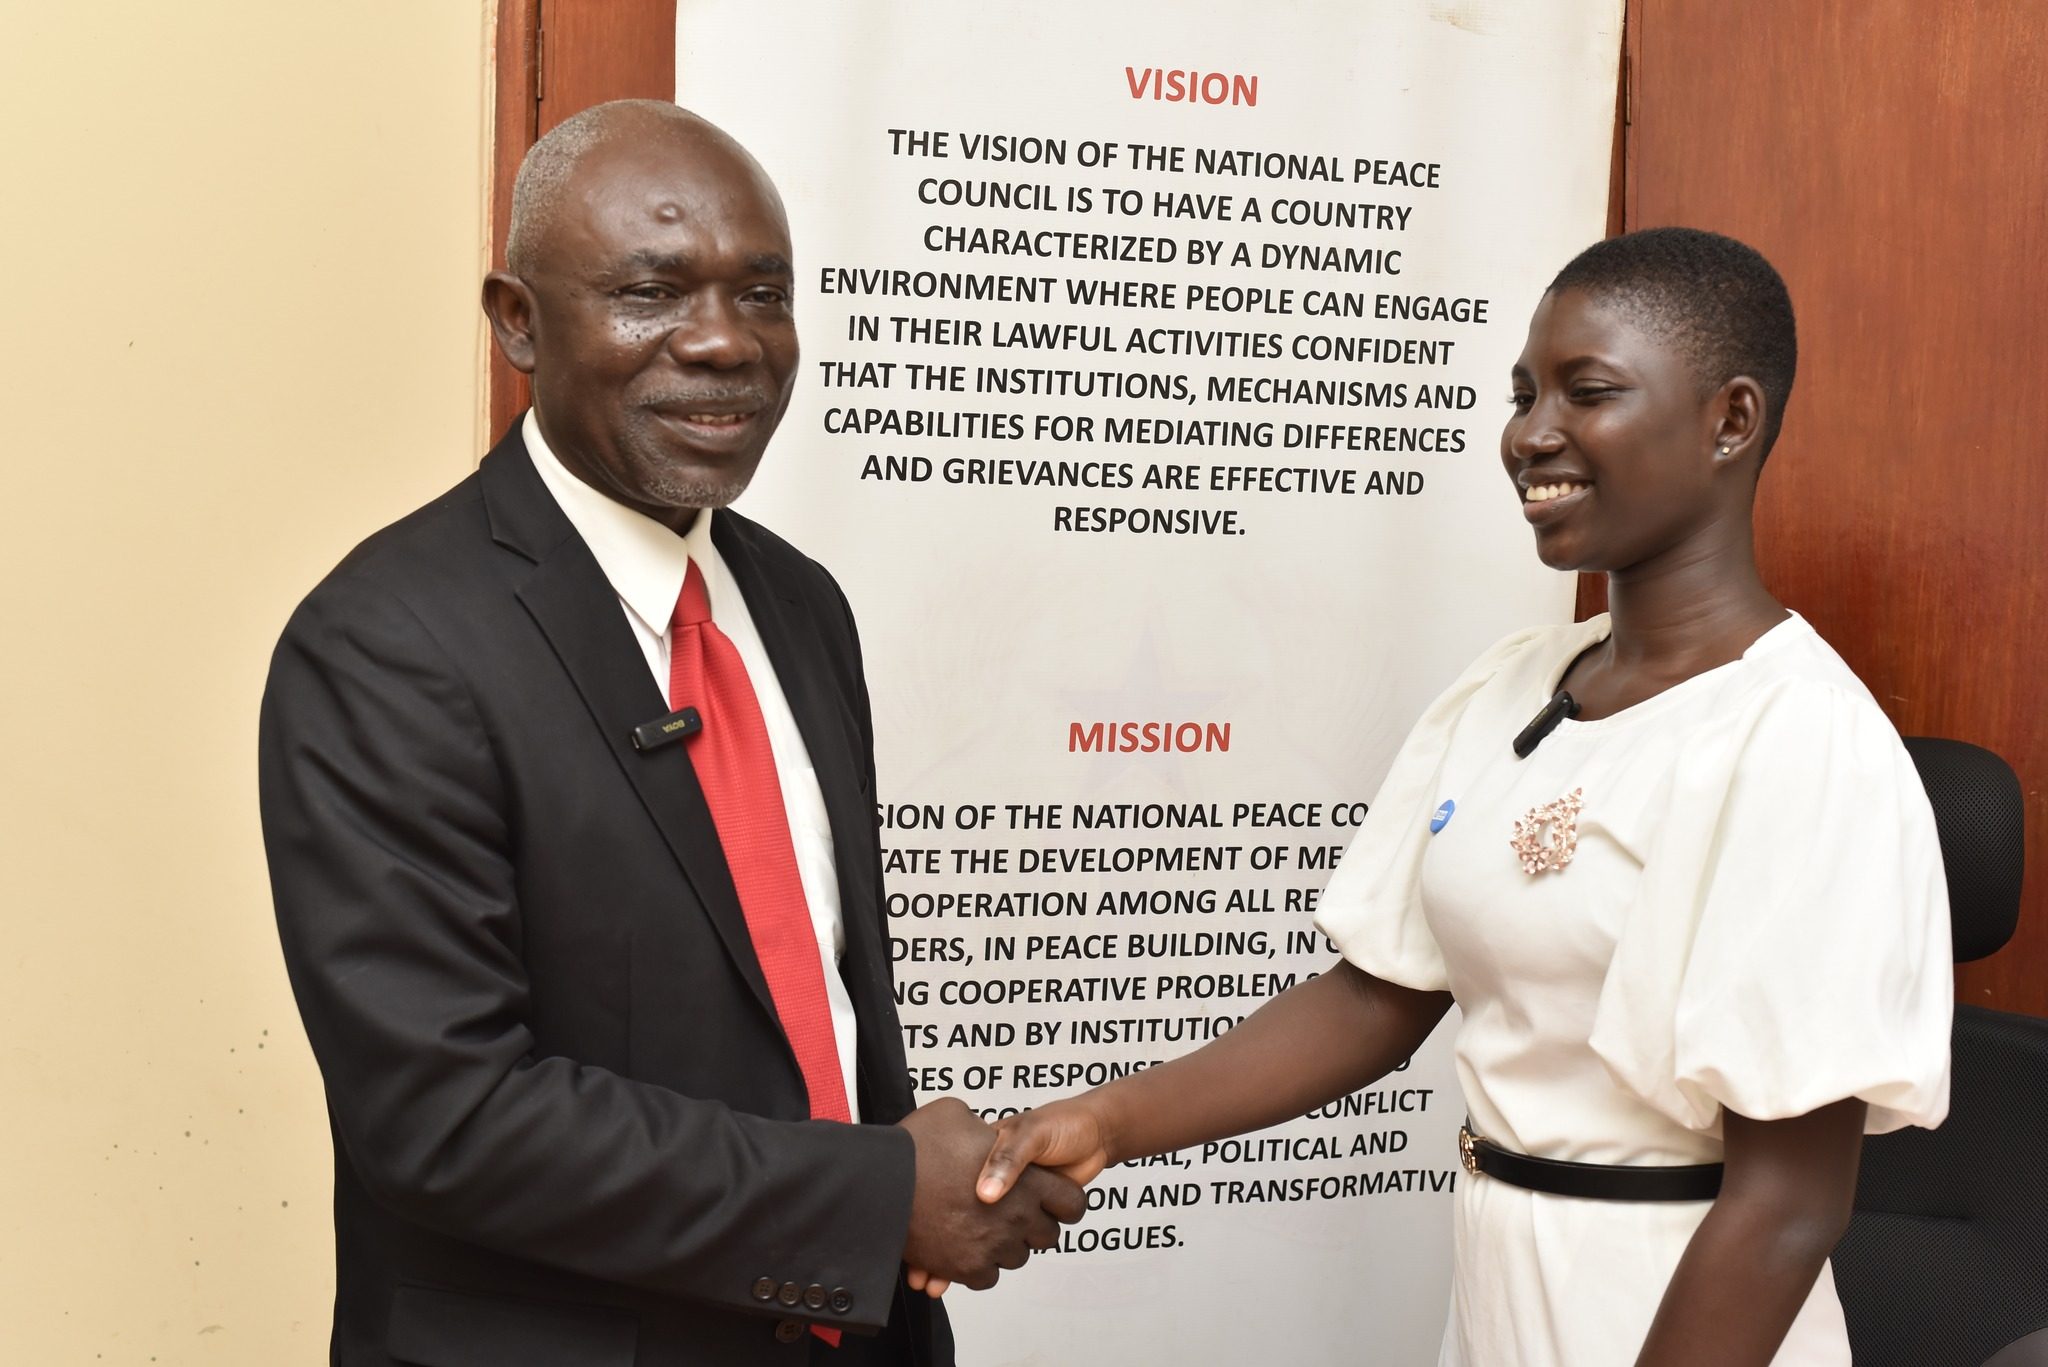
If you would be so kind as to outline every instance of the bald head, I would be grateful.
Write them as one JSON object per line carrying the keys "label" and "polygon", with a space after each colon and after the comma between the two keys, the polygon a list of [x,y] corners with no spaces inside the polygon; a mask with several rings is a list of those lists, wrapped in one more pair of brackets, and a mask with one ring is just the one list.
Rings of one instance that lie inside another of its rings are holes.
{"label": "bald head", "polygon": [[550,234],[578,192],[579,171],[596,155],[618,147],[644,146],[657,139],[687,149],[747,178],[779,213],[781,203],[770,179],[744,148],[714,124],[668,101],[636,99],[606,102],[578,112],[542,136],[526,153],[515,179],[506,252],[506,267],[515,275],[526,276],[539,264]]}
{"label": "bald head", "polygon": [[516,178],[507,270],[488,273],[481,298],[498,346],[510,364],[532,377],[535,420],[548,447],[569,471],[599,492],[682,533],[702,509],[723,506],[744,491],[787,405],[799,359],[789,225],[779,198],[761,167],[723,131],[670,103],[635,101],[601,105],[568,119],[534,146]]}

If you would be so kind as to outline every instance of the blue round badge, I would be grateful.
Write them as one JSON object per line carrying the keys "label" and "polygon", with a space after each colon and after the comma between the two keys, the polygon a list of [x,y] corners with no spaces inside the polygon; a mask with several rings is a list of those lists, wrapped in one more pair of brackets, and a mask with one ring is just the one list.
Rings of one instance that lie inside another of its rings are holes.
{"label": "blue round badge", "polygon": [[1446,799],[1436,810],[1430,823],[1429,829],[1432,834],[1438,833],[1447,825],[1455,811],[1456,805],[1454,800]]}

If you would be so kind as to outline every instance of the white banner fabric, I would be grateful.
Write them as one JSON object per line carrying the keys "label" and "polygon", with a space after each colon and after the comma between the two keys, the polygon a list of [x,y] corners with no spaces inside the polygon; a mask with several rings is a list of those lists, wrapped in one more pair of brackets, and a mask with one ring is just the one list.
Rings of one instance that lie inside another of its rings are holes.
{"label": "white banner fabric", "polygon": [[[1333,959],[1311,927],[1314,901],[1410,723],[1474,655],[1512,628],[1571,616],[1572,580],[1542,569],[1496,454],[1511,365],[1544,282],[1604,229],[1622,0],[1328,0],[998,4],[681,0],[678,99],[733,132],[769,169],[790,210],[806,361],[782,431],[742,507],[830,567],[856,606],[876,713],[880,801],[902,1016],[920,1095],[956,1094],[991,1118],[1187,1051]],[[950,1295],[962,1362],[992,1365],[1431,1363],[1444,1320],[1459,1101],[1445,1027],[1407,1068],[1334,1108],[1263,1134],[1104,1174],[1089,1221],[990,1293]]]}

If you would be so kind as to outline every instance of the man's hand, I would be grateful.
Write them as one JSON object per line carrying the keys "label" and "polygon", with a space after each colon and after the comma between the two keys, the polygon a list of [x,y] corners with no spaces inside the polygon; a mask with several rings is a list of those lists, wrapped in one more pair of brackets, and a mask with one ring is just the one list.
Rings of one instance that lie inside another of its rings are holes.
{"label": "man's hand", "polygon": [[[1004,1201],[1020,1182],[1044,1177],[1048,1168],[1082,1186],[1092,1181],[1110,1163],[1104,1126],[1086,1094],[1006,1118],[998,1123],[994,1147],[985,1159],[975,1188],[979,1200],[990,1205]],[[951,1280],[910,1260],[907,1285],[936,1299],[948,1289]]]}
{"label": "man's hand", "polygon": [[1074,1223],[1085,1213],[1085,1195],[1072,1179],[1046,1170],[1030,1170],[994,1199],[977,1199],[975,1184],[994,1142],[994,1133],[956,1098],[944,1098],[921,1107],[898,1123],[912,1136],[916,1158],[914,1195],[903,1257],[905,1264],[940,1282],[959,1282],[977,1290],[994,1286],[1002,1270],[1021,1267],[1034,1249],[1050,1248],[1058,1239],[1058,1222]]}

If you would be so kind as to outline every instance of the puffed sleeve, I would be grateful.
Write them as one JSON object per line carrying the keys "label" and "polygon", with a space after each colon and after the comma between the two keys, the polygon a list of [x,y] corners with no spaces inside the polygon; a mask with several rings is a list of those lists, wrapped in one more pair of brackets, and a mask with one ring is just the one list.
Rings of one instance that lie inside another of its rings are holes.
{"label": "puffed sleeve", "polygon": [[1512,633],[1479,657],[1456,682],[1429,706],[1402,744],[1360,828],[1343,855],[1319,903],[1315,923],[1350,963],[1377,978],[1423,992],[1449,990],[1443,956],[1426,922],[1420,896],[1420,874],[1439,777],[1449,744],[1472,697],[1512,659],[1545,631],[1539,628]]}
{"label": "puffed sleeve", "polygon": [[1887,720],[1869,698],[1830,682],[1798,678],[1774,681],[1750,699],[1734,721],[1687,747],[1674,773],[1669,808],[1658,821],[1599,1001],[1590,1044],[1620,1083],[1681,1126],[1716,1133],[1724,1106],[1761,1121],[1794,1117],[1852,1097],[1868,1103],[1867,1133],[1938,1124],[1947,1110],[1953,969],[1946,888],[1932,813],[1914,766]]}

